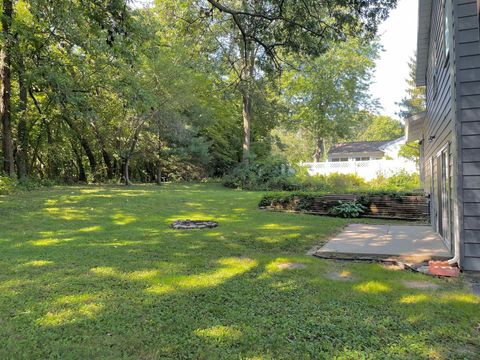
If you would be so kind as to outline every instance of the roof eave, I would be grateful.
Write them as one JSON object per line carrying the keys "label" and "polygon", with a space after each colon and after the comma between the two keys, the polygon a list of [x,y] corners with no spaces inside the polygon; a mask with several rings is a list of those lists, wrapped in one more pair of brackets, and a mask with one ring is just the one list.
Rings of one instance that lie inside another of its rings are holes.
{"label": "roof eave", "polygon": [[416,78],[416,86],[426,86],[426,78],[428,62],[428,58],[430,39],[431,16],[432,6],[432,0],[420,0],[419,3],[418,29],[417,42],[417,55]]}
{"label": "roof eave", "polygon": [[398,142],[406,141],[405,140],[405,135],[404,135],[400,137],[392,140],[383,145],[379,148],[381,151],[385,151],[387,147],[388,147]]}

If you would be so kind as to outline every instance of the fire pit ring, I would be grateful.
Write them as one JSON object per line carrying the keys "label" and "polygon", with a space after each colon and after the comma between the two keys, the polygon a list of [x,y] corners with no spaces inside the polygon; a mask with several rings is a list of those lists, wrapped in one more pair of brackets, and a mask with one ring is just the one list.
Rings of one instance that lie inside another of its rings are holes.
{"label": "fire pit ring", "polygon": [[200,220],[175,220],[171,225],[172,228],[178,230],[204,229],[209,228],[214,228],[218,227],[219,223],[214,221]]}

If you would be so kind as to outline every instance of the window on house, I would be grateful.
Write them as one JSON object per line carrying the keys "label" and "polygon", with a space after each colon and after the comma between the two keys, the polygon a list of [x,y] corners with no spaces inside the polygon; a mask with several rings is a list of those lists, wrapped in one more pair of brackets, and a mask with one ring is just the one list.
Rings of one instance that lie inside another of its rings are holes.
{"label": "window on house", "polygon": [[340,158],[340,160],[338,161],[345,162],[349,161],[349,159],[347,158]]}

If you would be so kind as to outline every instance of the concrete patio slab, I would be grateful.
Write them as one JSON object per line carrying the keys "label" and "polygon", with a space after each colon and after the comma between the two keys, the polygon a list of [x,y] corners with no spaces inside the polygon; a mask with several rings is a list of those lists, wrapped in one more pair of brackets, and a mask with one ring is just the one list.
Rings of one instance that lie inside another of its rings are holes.
{"label": "concrete patio slab", "polygon": [[420,262],[432,259],[447,259],[452,256],[440,237],[428,226],[420,226],[374,225],[352,224],[339,234],[333,238],[324,246],[316,251],[314,255],[321,256],[326,256],[330,255],[337,258],[341,255],[368,258],[388,258],[392,257],[399,258],[410,261],[416,261]]}

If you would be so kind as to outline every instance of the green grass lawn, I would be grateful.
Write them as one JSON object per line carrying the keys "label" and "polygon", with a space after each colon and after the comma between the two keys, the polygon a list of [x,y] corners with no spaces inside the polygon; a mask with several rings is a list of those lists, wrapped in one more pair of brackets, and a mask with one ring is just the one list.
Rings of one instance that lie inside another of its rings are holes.
{"label": "green grass lawn", "polygon": [[[303,359],[307,358],[330,359],[480,359],[480,299],[467,291],[461,280],[441,280],[404,271],[393,271],[376,264],[341,262],[316,259],[305,255],[306,250],[327,240],[329,236],[347,224],[347,220],[257,210],[257,204],[262,194],[229,190],[216,185],[192,185],[118,187],[63,187],[0,197],[0,359],[191,359]],[[169,228],[171,221],[184,218],[218,220],[221,227],[209,230],[175,231]],[[418,290],[405,287],[404,280],[428,281],[442,286],[437,290]],[[280,265],[289,262],[306,264],[305,268],[288,269]],[[335,280],[331,272],[347,274],[353,281]]]}

